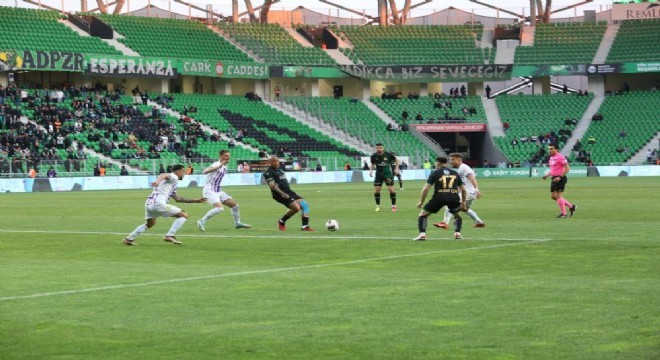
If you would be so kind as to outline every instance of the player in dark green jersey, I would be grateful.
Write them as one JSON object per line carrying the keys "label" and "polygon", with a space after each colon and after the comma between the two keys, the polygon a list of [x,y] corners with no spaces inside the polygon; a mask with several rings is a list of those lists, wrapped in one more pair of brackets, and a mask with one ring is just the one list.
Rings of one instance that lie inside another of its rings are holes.
{"label": "player in dark green jersey", "polygon": [[[425,185],[422,190],[420,200],[416,206],[422,210],[419,215],[418,222],[419,235],[412,240],[419,241],[424,241],[426,238],[427,219],[430,214],[435,214],[446,205],[455,220],[455,228],[454,239],[463,239],[460,233],[462,225],[462,219],[459,214],[460,211],[467,211],[467,205],[465,204],[466,194],[466,189],[461,177],[457,172],[447,167],[447,159],[443,157],[436,157],[436,169],[430,175]],[[422,207],[428,193],[431,188],[433,188],[433,195],[429,202]]]}
{"label": "player in dark green jersey", "polygon": [[392,207],[392,212],[397,212],[396,201],[396,193],[394,187],[394,183],[393,179],[395,175],[399,174],[399,164],[397,158],[393,154],[384,151],[384,146],[380,143],[376,143],[376,152],[371,155],[371,162],[369,176],[372,177],[374,168],[376,171],[376,175],[374,181],[374,196],[376,204],[377,205],[375,211],[380,213],[381,189],[383,182],[387,186],[390,196]]}
{"label": "player in dark green jersey", "polygon": [[314,231],[309,225],[309,208],[307,202],[290,188],[286,174],[280,168],[279,158],[274,155],[269,158],[269,168],[263,174],[264,180],[271,190],[272,198],[289,209],[282,218],[279,219],[278,224],[280,230],[285,232],[286,228],[285,223],[290,218],[298,212],[302,210],[301,214],[302,220],[302,226],[301,230],[306,231]]}

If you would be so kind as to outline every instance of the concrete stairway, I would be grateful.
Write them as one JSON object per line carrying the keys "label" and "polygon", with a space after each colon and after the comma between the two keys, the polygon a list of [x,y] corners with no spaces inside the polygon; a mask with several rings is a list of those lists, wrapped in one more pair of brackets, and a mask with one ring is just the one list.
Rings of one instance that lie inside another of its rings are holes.
{"label": "concrete stairway", "polygon": [[619,30],[620,26],[619,24],[610,24],[607,28],[592,62],[594,64],[603,64],[606,62],[607,56],[612,46],[613,42],[617,35]]}
{"label": "concrete stairway", "polygon": [[[228,142],[230,139],[226,134],[221,132],[198,121],[189,115],[193,122],[199,124],[202,130],[209,133],[218,135],[221,139]],[[251,151],[255,153],[259,153],[259,149],[243,143],[241,142],[235,141],[236,145],[240,147]],[[165,108],[166,112],[171,116],[175,116],[175,117],[179,118],[183,115],[178,112],[171,109]],[[155,106],[160,110],[164,108],[159,104],[149,99],[148,104],[151,106]]]}
{"label": "concrete stairway", "polygon": [[[440,145],[434,140],[429,136],[419,131],[412,127],[410,127],[409,132],[419,140],[430,148],[435,151],[438,156],[445,156],[447,155]],[[386,123],[390,123],[398,126],[399,124],[386,113],[381,109],[369,100],[366,100],[362,102],[382,120]]]}
{"label": "concrete stairway", "polygon": [[604,100],[604,96],[595,96],[592,100],[590,104],[580,120],[576,128],[573,132],[571,138],[567,142],[561,152],[564,156],[568,156],[571,152],[573,147],[577,141],[583,137],[590,125],[592,120],[593,115],[597,113]]}
{"label": "concrete stairway", "polygon": [[523,26],[520,46],[533,46],[534,44],[535,33],[536,27],[528,26]]}
{"label": "concrete stairway", "polygon": [[493,47],[493,41],[495,30],[493,29],[483,29],[481,41],[479,45],[479,47],[484,48],[489,48]]}
{"label": "concrete stairway", "polygon": [[[129,48],[123,44],[117,41],[118,38],[123,38],[123,36],[115,31],[112,39],[104,39],[98,38],[102,41],[113,47],[127,56],[141,56],[140,54]],[[58,21],[71,29],[80,35],[86,37],[90,37],[91,35],[67,20],[60,19]]]}
{"label": "concrete stairway", "polygon": [[647,152],[650,148],[651,151],[660,149],[660,131],[655,136],[628,160],[624,165],[638,165],[647,164]]}
{"label": "concrete stairway", "polygon": [[482,98],[482,103],[485,111],[488,124],[488,130],[491,136],[498,137],[505,136],[503,125],[495,99],[488,99]]}
{"label": "concrete stairway", "polygon": [[330,124],[323,121],[323,120],[311,115],[305,111],[291,104],[280,102],[265,102],[265,103],[302,123],[307,125],[315,129],[332,138],[339,140],[363,153],[369,153],[374,149],[371,145],[351,135],[340,129],[334,127]]}
{"label": "concrete stairway", "polygon": [[496,55],[494,62],[496,64],[513,64],[515,56],[515,52],[516,48],[515,47],[507,48],[500,48],[498,47]]}
{"label": "concrete stairway", "polygon": [[328,49],[324,51],[339,64],[342,65],[353,65],[354,63],[347,57],[337,49]]}
{"label": "concrete stairway", "polygon": [[231,43],[240,50],[249,56],[249,57],[258,62],[264,62],[264,60],[252,52],[241,44],[237,42],[232,38],[228,36],[218,28],[212,25],[210,25],[206,26],[217,34],[225,39]]}
{"label": "concrete stairway", "polygon": [[299,43],[304,47],[312,47],[314,46],[310,42],[294,29],[292,28],[286,27],[285,29],[290,35],[292,37]]}

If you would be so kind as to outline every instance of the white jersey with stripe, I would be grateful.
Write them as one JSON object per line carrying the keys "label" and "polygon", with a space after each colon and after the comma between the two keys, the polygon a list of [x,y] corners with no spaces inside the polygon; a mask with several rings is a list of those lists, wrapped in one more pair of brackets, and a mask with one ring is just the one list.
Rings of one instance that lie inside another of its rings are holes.
{"label": "white jersey with stripe", "polygon": [[465,186],[468,193],[471,193],[475,191],[473,184],[469,181],[468,177],[471,175],[472,176],[476,176],[476,175],[470,166],[469,166],[464,163],[462,163],[456,170],[461,178]]}
{"label": "white jersey with stripe", "polygon": [[172,173],[170,173],[158,186],[153,189],[151,194],[147,197],[146,205],[162,204],[166,204],[171,196],[176,192],[178,181],[178,176]]}
{"label": "white jersey with stripe", "polygon": [[[205,186],[206,187],[215,192],[222,192],[221,184],[223,179],[227,172],[227,168],[224,165],[216,170],[207,174]],[[220,166],[220,161],[213,163],[210,167]]]}

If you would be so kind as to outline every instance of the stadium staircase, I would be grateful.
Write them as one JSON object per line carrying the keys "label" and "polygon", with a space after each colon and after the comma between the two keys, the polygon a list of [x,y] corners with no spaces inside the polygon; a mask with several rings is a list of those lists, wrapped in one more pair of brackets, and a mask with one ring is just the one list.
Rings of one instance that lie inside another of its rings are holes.
{"label": "stadium staircase", "polygon": [[592,62],[594,64],[604,64],[610,51],[614,41],[618,33],[620,28],[620,24],[610,24],[607,28]]}
{"label": "stadium staircase", "polygon": [[[113,39],[105,39],[99,38],[99,39],[122,53],[127,56],[135,56],[139,58],[140,54],[129,48],[125,45],[116,39],[122,36],[114,30]],[[81,36],[86,37],[91,37],[91,35],[68,20],[62,18],[59,22],[76,32]]]}
{"label": "stadium staircase", "polygon": [[488,124],[488,130],[492,138],[493,137],[498,137],[505,136],[503,125],[498,108],[497,109],[497,104],[494,98],[489,99],[483,98],[482,100],[483,106]]}
{"label": "stadium staircase", "polygon": [[295,28],[285,27],[286,32],[295,40],[302,46],[307,48],[314,47],[314,45],[312,44],[299,33],[297,32]]}
{"label": "stadium staircase", "polygon": [[598,49],[607,27],[606,22],[577,22],[575,23],[539,23],[534,30],[533,46],[529,46],[529,40],[525,38],[525,32],[530,27],[524,27],[522,45],[516,49],[515,64],[520,65],[545,65],[568,64],[584,64],[592,61]]}
{"label": "stadium staircase", "polygon": [[350,65],[354,64],[352,60],[345,55],[338,49],[325,49],[327,50],[323,50],[338,64],[343,65]]}
{"label": "stadium staircase", "polygon": [[529,47],[534,45],[534,41],[535,37],[536,27],[532,26],[523,26],[522,30],[520,46],[522,46]]}
{"label": "stadium staircase", "polygon": [[222,59],[226,61],[253,62],[253,59],[224,38],[220,36],[205,25],[197,21],[117,15],[94,14],[93,15],[125,37],[117,39],[143,56],[150,57],[169,57],[199,59]]}
{"label": "stadium staircase", "polygon": [[569,156],[571,153],[573,147],[577,141],[577,140],[582,138],[588,129],[592,122],[592,118],[598,111],[602,104],[604,100],[604,96],[594,96],[586,111],[584,113],[578,124],[574,130],[572,135],[566,143],[561,152],[565,156]]}
{"label": "stadium staircase", "polygon": [[660,131],[655,136],[636,153],[624,164],[627,165],[635,165],[648,164],[647,159],[647,155],[646,151],[649,150],[654,151],[652,150],[660,151]]}
{"label": "stadium staircase", "polygon": [[519,47],[512,47],[510,48],[497,48],[497,51],[494,60],[494,64],[513,64],[515,57],[516,49]]}
{"label": "stadium staircase", "polygon": [[[20,8],[6,7],[0,7],[0,49],[26,49],[52,51],[60,51],[115,55],[121,55],[121,52],[105,43],[96,37],[88,36],[81,36],[75,31],[58,20],[63,18],[59,12]],[[25,29],[30,29],[27,37]]]}
{"label": "stadium staircase", "polygon": [[[601,121],[593,121],[582,138],[581,143],[585,149],[591,151],[591,159],[596,164],[621,164],[630,160],[634,155],[645,147],[657,134],[660,129],[660,96],[657,91],[641,91],[639,92],[630,92],[605,98],[598,112],[605,118]],[[595,140],[595,144],[588,144],[588,140],[592,136]],[[624,137],[619,136],[621,129],[628,134]],[[623,148],[621,152],[615,151],[619,147]]]}
{"label": "stadium staircase", "polygon": [[348,37],[354,45],[354,49],[344,48],[343,53],[357,64],[360,60],[369,65],[407,65],[414,64],[418,65],[453,64],[484,64],[485,59],[482,49],[475,45],[475,36],[483,31],[483,26],[477,25],[427,26],[411,25],[402,27],[398,26],[385,27],[373,26],[358,26],[346,25],[338,28],[342,33],[339,37]]}
{"label": "stadium staircase", "polygon": [[494,33],[494,29],[483,29],[480,39],[477,39],[477,46],[481,49],[484,54],[485,63],[490,64],[495,64],[496,55],[496,49],[493,45]]}
{"label": "stadium staircase", "polygon": [[606,63],[629,62],[641,63],[644,62],[657,62],[660,57],[660,47],[657,43],[657,36],[660,32],[660,19],[647,19],[643,20],[630,20],[622,21],[616,37],[608,54]]}
{"label": "stadium staircase", "polygon": [[227,41],[231,43],[238,49],[244,52],[244,53],[255,61],[260,62],[264,62],[264,60],[255,54],[244,46],[228,36],[218,28],[212,25],[208,25],[208,28],[223,38]]}
{"label": "stadium staircase", "polygon": [[308,101],[314,99],[311,97],[295,97],[291,98],[285,98],[283,102],[265,102],[275,109],[282,112],[287,115],[308,126],[320,131],[330,137],[340,140],[346,144],[355,148],[364,153],[368,153],[373,150],[373,146],[358,137],[348,133],[343,127],[334,122],[327,121],[317,112],[306,111],[303,102],[307,99]]}
{"label": "stadium staircase", "polygon": [[[493,137],[493,141],[512,163],[523,162],[531,159],[538,150],[546,147],[529,140],[523,144],[520,140],[517,146],[511,143],[514,138],[518,140],[522,137],[530,138],[534,136],[541,136],[553,132],[558,135],[559,130],[564,129],[574,130],[574,126],[565,124],[566,119],[581,118],[592,100],[592,96],[579,96],[572,94],[557,93],[545,95],[509,95],[496,97],[496,101],[502,121],[510,124],[509,128],[505,133],[505,137]],[[542,158],[537,158],[533,162],[539,162]],[[564,144],[559,140],[560,147]]]}

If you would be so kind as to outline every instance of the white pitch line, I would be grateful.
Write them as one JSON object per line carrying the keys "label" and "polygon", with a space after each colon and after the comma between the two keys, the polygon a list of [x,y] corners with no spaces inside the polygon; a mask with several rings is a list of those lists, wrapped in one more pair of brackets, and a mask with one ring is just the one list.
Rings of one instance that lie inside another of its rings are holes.
{"label": "white pitch line", "polygon": [[[177,237],[208,238],[249,238],[272,239],[344,239],[348,240],[352,239],[365,240],[410,240],[412,237],[393,237],[371,236],[340,236],[336,235],[332,236],[323,235],[319,236],[288,236],[266,235],[249,235],[197,234],[177,234]],[[93,231],[61,231],[39,230],[22,230],[0,229],[0,233],[34,233],[57,234],[86,235],[109,235],[126,236],[128,233]],[[463,240],[492,241],[548,241],[552,239],[540,238],[474,238],[468,237]],[[142,237],[146,236],[159,237],[163,234],[148,233],[145,233],[140,236]],[[427,239],[430,240],[446,240],[438,236],[438,239]]]}
{"label": "white pitch line", "polygon": [[0,302],[15,300],[65,295],[119,289],[184,282],[214,279],[248,275],[274,273],[280,272],[322,268],[358,264],[375,261],[380,261],[445,253],[475,250],[491,249],[501,247],[540,243],[550,241],[549,239],[544,239],[522,242],[510,243],[446,250],[440,250],[400,255],[396,255],[374,258],[369,258],[343,262],[324,264],[316,264],[291,267],[257,270],[192,277],[163,280],[148,282],[130,284],[112,285],[90,288],[39,293],[28,295],[0,297]]}

